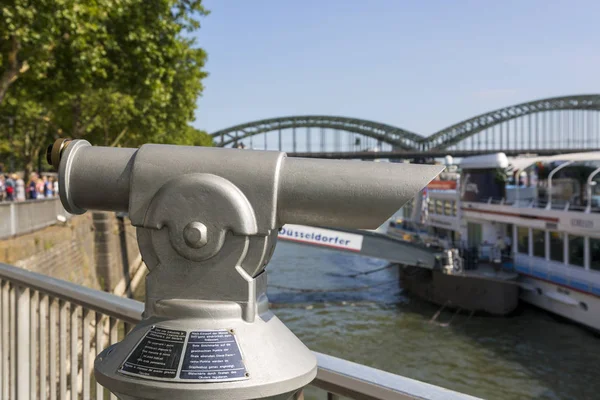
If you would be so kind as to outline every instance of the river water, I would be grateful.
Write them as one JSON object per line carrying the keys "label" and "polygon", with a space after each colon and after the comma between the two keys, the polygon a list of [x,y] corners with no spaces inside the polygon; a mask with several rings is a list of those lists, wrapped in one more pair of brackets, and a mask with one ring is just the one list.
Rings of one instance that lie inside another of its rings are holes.
{"label": "river water", "polygon": [[[441,313],[436,323],[429,322],[440,308],[410,296],[403,292],[396,268],[382,269],[386,262],[350,254],[280,241],[268,269],[270,302],[277,316],[311,349],[408,377],[487,399],[600,399],[600,337],[579,326],[560,320],[545,312],[525,305],[515,316],[504,318],[462,315],[447,311]],[[318,394],[310,389],[306,397],[311,400]],[[358,274],[381,269],[369,274]],[[136,295],[142,296],[143,288]]]}
{"label": "river water", "polygon": [[[278,317],[311,349],[412,378],[487,399],[600,399],[600,338],[584,328],[562,321],[541,310],[526,305],[514,317],[502,318],[457,315],[452,319],[454,312],[442,312],[436,323],[429,322],[439,308],[403,293],[396,269],[385,269],[371,274],[349,277],[361,272],[370,271],[386,266],[385,262],[355,255],[279,241],[275,254],[269,266],[269,298]],[[315,292],[300,292],[275,287],[323,290]]]}

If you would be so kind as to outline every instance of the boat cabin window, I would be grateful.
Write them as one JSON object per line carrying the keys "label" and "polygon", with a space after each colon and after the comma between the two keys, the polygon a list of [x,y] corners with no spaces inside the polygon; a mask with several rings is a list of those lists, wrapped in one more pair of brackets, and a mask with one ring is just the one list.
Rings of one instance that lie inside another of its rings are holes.
{"label": "boat cabin window", "polygon": [[452,201],[447,200],[447,201],[444,202],[444,215],[448,216],[452,216]]}
{"label": "boat cabin window", "polygon": [[497,166],[491,166],[487,167],[472,167],[463,168],[461,175],[460,188],[461,200],[469,202],[486,202],[491,199],[497,201],[506,198],[506,190],[503,170]]}
{"label": "boat cabin window", "polygon": [[443,215],[444,212],[443,207],[443,201],[441,200],[435,200],[435,213],[439,215]]}
{"label": "boat cabin window", "polygon": [[532,229],[533,249],[533,256],[538,257],[545,258],[545,231],[537,229]]}
{"label": "boat cabin window", "polygon": [[457,216],[458,207],[457,202],[453,202],[455,201],[451,202],[453,203],[453,216]]}
{"label": "boat cabin window", "polygon": [[568,263],[571,265],[583,267],[584,265],[584,238],[580,236],[568,235],[569,245],[569,258]]}
{"label": "boat cabin window", "polygon": [[517,251],[520,253],[525,254],[529,254],[529,229],[525,227],[517,227]]}
{"label": "boat cabin window", "polygon": [[435,214],[435,202],[433,200],[429,200],[428,203],[428,210],[429,214]]}
{"label": "boat cabin window", "polygon": [[549,232],[550,241],[549,245],[550,251],[550,260],[564,263],[564,237],[563,233],[557,232],[553,232]]}
{"label": "boat cabin window", "polygon": [[596,238],[590,238],[589,240],[590,256],[590,269],[598,271],[600,271],[600,239]]}

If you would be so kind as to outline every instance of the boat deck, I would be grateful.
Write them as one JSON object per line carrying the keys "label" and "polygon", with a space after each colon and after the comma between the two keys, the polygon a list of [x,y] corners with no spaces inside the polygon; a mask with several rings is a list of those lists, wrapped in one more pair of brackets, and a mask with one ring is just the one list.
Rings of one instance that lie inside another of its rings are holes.
{"label": "boat deck", "polygon": [[451,270],[443,272],[449,275],[483,279],[490,280],[509,281],[517,279],[519,275],[515,271],[511,271],[504,269],[499,269],[488,263],[478,263],[477,269],[469,270],[465,270],[457,272]]}

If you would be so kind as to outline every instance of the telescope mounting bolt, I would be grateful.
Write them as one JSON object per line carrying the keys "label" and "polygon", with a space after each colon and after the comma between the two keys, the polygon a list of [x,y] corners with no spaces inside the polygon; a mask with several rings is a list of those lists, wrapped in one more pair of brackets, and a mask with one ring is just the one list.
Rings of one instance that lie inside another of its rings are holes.
{"label": "telescope mounting bolt", "polygon": [[207,244],[207,229],[205,225],[199,222],[195,221],[191,222],[184,228],[183,235],[185,241],[188,246],[194,248],[199,248]]}

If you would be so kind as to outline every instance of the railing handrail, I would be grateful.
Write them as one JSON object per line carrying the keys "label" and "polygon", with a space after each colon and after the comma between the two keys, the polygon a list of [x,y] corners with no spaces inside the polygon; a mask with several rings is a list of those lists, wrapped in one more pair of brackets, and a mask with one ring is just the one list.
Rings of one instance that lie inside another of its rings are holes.
{"label": "railing handrail", "polygon": [[21,286],[32,288],[54,297],[74,303],[124,321],[130,323],[135,324],[141,321],[144,308],[143,303],[132,299],[120,297],[113,294],[90,288],[73,283],[2,263],[0,263],[0,279],[7,279]]}
{"label": "railing handrail", "polygon": [[10,200],[8,200],[0,201],[0,207],[5,206],[9,206],[12,204],[18,205],[29,204],[45,202],[54,201],[60,201],[60,198],[56,196],[52,197],[43,197],[35,199],[15,200],[8,201]]}
{"label": "railing handrail", "polygon": [[[428,399],[437,400],[446,399],[467,400],[476,398],[471,396],[352,362],[331,356],[315,352],[318,362],[318,375],[311,384],[333,393],[343,396],[348,396],[355,399],[375,400],[386,399],[400,400],[407,399]],[[141,320],[144,307],[142,302],[122,297],[12,266],[0,262],[0,279],[10,281],[15,285],[34,289],[50,296],[58,298],[126,322],[134,324]]]}
{"label": "railing handrail", "polygon": [[357,399],[414,399],[457,400],[478,399],[471,396],[419,381],[346,360],[316,352],[314,352],[318,361],[318,375],[311,384],[320,388],[339,395]]}

